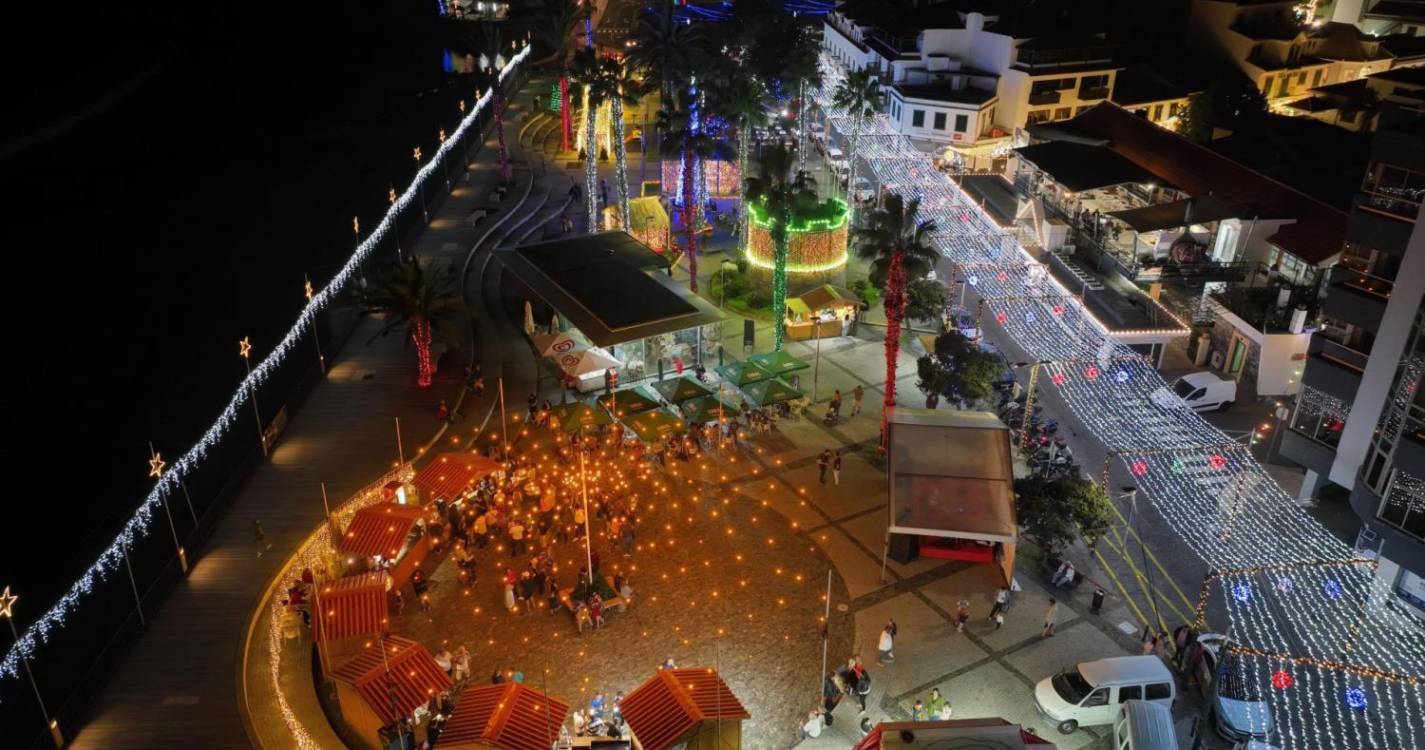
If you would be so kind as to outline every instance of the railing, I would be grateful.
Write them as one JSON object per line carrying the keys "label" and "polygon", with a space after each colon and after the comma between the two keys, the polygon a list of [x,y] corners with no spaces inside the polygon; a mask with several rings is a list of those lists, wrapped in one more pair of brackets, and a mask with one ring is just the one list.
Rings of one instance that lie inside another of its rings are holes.
{"label": "railing", "polygon": [[1016,54],[1016,64],[1028,67],[1061,65],[1081,63],[1100,62],[1106,63],[1112,61],[1112,47],[1108,45],[1094,45],[1059,49],[1017,49]]}
{"label": "railing", "polygon": [[1322,346],[1315,354],[1318,358],[1357,373],[1363,375],[1369,356],[1343,345],[1328,338],[1318,336],[1317,339],[1322,342]]}
{"label": "railing", "polygon": [[1420,209],[1421,199],[1417,191],[1399,191],[1399,192],[1363,189],[1360,192],[1362,197],[1358,205],[1400,219],[1413,223],[1417,214]]}
{"label": "railing", "polygon": [[1105,86],[1099,86],[1101,87],[1081,88],[1079,92],[1079,98],[1083,100],[1095,100],[1106,99],[1109,95],[1109,89]]}
{"label": "railing", "polygon": [[1031,92],[1028,97],[1028,104],[1033,105],[1058,104],[1061,100],[1061,93],[1058,89],[1053,91]]}
{"label": "railing", "polygon": [[1351,269],[1344,266],[1339,266],[1332,271],[1333,283],[1350,290],[1373,297],[1383,302],[1388,301],[1393,290],[1393,281],[1368,273]]}
{"label": "railing", "polygon": [[1377,513],[1378,518],[1393,527],[1418,539],[1425,540],[1425,481],[1396,469],[1391,471],[1390,481],[1382,497]]}

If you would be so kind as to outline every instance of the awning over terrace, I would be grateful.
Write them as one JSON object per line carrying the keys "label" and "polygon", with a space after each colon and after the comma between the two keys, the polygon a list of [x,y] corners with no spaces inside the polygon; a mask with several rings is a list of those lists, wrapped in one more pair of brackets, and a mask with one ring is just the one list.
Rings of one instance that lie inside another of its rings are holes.
{"label": "awning over terrace", "polygon": [[1044,143],[1013,149],[1021,158],[1033,164],[1069,191],[1077,192],[1129,183],[1149,183],[1166,184],[1163,179],[1145,170],[1107,147],[1064,141],[1051,141]]}
{"label": "awning over terrace", "polygon": [[1183,227],[1190,223],[1199,224],[1241,217],[1240,212],[1211,196],[1206,196],[1112,212],[1107,214],[1139,232],[1146,232]]}

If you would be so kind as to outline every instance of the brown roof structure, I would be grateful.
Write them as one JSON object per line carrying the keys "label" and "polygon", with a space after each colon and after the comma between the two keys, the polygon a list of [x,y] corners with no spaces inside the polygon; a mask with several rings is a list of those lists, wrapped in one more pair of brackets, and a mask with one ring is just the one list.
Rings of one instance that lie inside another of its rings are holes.
{"label": "brown roof structure", "polygon": [[508,683],[476,686],[466,689],[461,695],[454,711],[441,733],[436,745],[439,750],[467,750],[475,748],[499,748],[503,750],[548,750],[557,738],[570,704],[518,683]]}
{"label": "brown roof structure", "polygon": [[703,721],[723,719],[749,719],[750,715],[714,668],[661,669],[656,675],[626,696],[620,704],[621,713],[642,750],[665,750],[673,746]]}
{"label": "brown roof structure", "polygon": [[363,508],[356,513],[338,543],[338,547],[343,553],[365,556],[380,555],[389,558],[396,558],[415,524],[424,517],[425,511],[418,507],[390,502],[382,502]]}
{"label": "brown roof structure", "polygon": [[316,589],[312,611],[313,636],[316,641],[326,641],[361,635],[370,635],[386,631],[389,627],[388,594],[389,577],[385,571],[376,571],[323,582]]}
{"label": "brown roof structure", "polygon": [[488,457],[467,451],[440,453],[415,476],[414,483],[433,498],[453,500],[487,476],[500,468],[499,463]]}
{"label": "brown roof structure", "polygon": [[368,649],[332,672],[333,678],[354,688],[371,710],[386,724],[394,723],[398,718],[409,716],[415,709],[452,685],[452,680],[420,643],[392,635]]}

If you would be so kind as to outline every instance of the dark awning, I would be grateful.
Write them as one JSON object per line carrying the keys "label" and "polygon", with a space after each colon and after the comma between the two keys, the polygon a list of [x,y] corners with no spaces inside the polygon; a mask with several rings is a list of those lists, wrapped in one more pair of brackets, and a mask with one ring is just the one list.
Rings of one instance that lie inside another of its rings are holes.
{"label": "dark awning", "polygon": [[1048,174],[1053,180],[1072,192],[1076,192],[1128,183],[1156,183],[1163,186],[1165,181],[1107,147],[1064,141],[1052,141],[1014,149],[1019,156]]}
{"label": "dark awning", "polygon": [[1185,227],[1189,223],[1211,222],[1240,217],[1238,212],[1212,196],[1204,196],[1139,208],[1113,212],[1107,214],[1137,231],[1142,232]]}

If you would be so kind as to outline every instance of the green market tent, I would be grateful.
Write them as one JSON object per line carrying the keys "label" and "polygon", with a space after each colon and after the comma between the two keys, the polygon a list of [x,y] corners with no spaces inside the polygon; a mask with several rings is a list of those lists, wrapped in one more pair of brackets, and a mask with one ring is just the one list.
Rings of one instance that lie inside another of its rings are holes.
{"label": "green market tent", "polygon": [[689,375],[684,375],[679,377],[654,383],[653,387],[666,401],[675,404],[691,399],[709,395],[712,391],[695,378]]}
{"label": "green market tent", "polygon": [[686,401],[679,405],[679,409],[684,419],[691,423],[699,424],[717,421],[721,418],[735,418],[740,414],[739,409],[725,402],[720,402],[716,396],[707,396]]}
{"label": "green market tent", "polygon": [[655,399],[647,395],[638,387],[634,387],[616,391],[610,396],[603,396],[598,399],[599,404],[610,411],[617,417],[636,414],[658,408],[660,403]]}
{"label": "green market tent", "polygon": [[739,388],[756,382],[772,379],[775,374],[756,364],[740,362],[732,362],[717,368],[716,372],[733,385]]}
{"label": "green market tent", "polygon": [[750,357],[747,361],[779,376],[792,372],[809,368],[810,364],[784,351],[758,354]]}
{"label": "green market tent", "polygon": [[630,417],[623,418],[623,423],[629,427],[640,439],[646,442],[655,442],[683,430],[685,426],[683,420],[673,416],[663,409],[655,409]]}
{"label": "green market tent", "polygon": [[759,406],[765,406],[801,398],[804,394],[780,379],[773,379],[752,384],[742,389],[752,404]]}
{"label": "green market tent", "polygon": [[614,420],[608,413],[600,409],[596,409],[584,402],[573,402],[554,406],[551,410],[552,416],[558,420],[560,430],[567,432],[572,432],[576,430],[601,425],[609,424]]}

